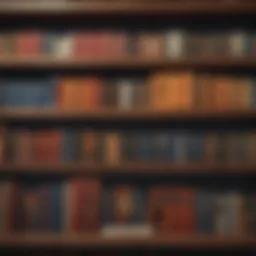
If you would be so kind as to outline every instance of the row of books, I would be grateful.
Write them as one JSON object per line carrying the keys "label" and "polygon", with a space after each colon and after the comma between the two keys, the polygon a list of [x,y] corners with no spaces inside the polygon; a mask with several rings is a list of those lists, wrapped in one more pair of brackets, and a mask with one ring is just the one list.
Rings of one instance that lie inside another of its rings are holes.
{"label": "row of books", "polygon": [[254,131],[244,132],[193,132],[170,130],[136,130],[116,131],[71,129],[53,129],[45,130],[11,130],[3,137],[4,145],[2,151],[4,155],[2,159],[8,162],[21,163],[64,163],[71,162],[75,163],[115,165],[125,163],[163,163],[186,164],[195,163],[206,164],[233,165],[249,163],[250,164],[255,163],[256,159],[256,134]]}
{"label": "row of books", "polygon": [[256,208],[255,207],[256,197],[255,193],[249,194],[242,194],[236,191],[208,191],[190,187],[163,185],[155,185],[147,187],[136,184],[124,183],[116,183],[103,185],[95,178],[75,178],[64,181],[41,181],[21,182],[1,181],[0,186],[0,231],[5,232],[25,231],[54,232],[101,232],[105,236],[132,234],[133,230],[145,235],[152,235],[155,231],[170,234],[193,234],[197,233],[206,234],[231,235],[255,233]]}
{"label": "row of books", "polygon": [[254,31],[247,31],[240,29],[235,29],[228,31],[189,31],[178,29],[163,30],[159,32],[133,32],[107,29],[87,31],[71,31],[67,32],[59,31],[52,31],[48,32],[36,30],[30,31],[13,31],[3,32],[0,36],[0,54],[24,56],[50,56],[64,58],[83,58],[87,59],[96,58],[121,58],[130,56],[134,56],[144,58],[161,58],[166,57],[171,59],[175,59],[190,56],[221,56],[242,57],[256,55],[256,37]]}
{"label": "row of books", "polygon": [[196,74],[189,72],[159,72],[151,75],[147,78],[127,78],[105,79],[98,77],[88,77],[36,78],[3,78],[0,83],[0,106],[4,108],[51,108],[83,110],[111,109],[118,110],[146,109],[176,111],[182,110],[203,109],[224,110],[255,109],[256,105],[256,79],[253,77],[231,76],[203,74]]}

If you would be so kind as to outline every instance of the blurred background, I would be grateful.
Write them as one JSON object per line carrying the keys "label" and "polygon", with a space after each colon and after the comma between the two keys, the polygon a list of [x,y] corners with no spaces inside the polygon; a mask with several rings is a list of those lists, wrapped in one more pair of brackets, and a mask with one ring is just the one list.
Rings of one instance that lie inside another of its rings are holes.
{"label": "blurred background", "polygon": [[256,2],[252,0],[130,0],[29,0],[1,0],[0,5],[0,254],[15,255],[80,255],[97,253],[155,255],[183,255],[212,253],[212,255],[255,255],[256,243],[256,195],[255,191],[256,157],[256,29]]}

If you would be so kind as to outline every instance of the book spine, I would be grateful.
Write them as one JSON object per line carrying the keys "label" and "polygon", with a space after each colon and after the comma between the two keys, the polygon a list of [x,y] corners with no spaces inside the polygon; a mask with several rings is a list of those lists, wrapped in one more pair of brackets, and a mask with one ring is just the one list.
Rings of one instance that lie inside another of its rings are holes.
{"label": "book spine", "polygon": [[172,59],[177,59],[183,57],[186,51],[185,48],[185,35],[184,31],[178,30],[172,30],[174,31],[169,31],[166,36],[166,56]]}
{"label": "book spine", "polygon": [[117,104],[119,109],[124,110],[128,110],[133,108],[134,106],[134,92],[135,86],[133,82],[133,81],[126,79],[125,80],[121,80],[117,81],[117,86],[118,94],[117,98],[118,102]]}

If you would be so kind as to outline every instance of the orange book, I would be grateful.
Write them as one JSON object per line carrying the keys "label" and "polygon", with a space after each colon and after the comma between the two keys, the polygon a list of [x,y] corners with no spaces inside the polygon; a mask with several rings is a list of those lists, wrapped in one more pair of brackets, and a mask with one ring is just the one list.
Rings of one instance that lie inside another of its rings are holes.
{"label": "orange book", "polygon": [[100,108],[102,103],[103,85],[102,81],[100,79],[92,77],[87,77],[82,79],[82,83],[81,88],[82,86],[81,93],[77,95],[78,99],[80,103],[80,108],[89,110],[96,109]]}
{"label": "orange book", "polygon": [[77,78],[62,78],[60,81],[59,87],[58,100],[58,104],[61,109],[79,109],[81,104],[79,100],[82,97],[76,97],[81,95],[82,84],[81,79]]}
{"label": "orange book", "polygon": [[178,82],[179,80],[179,88],[177,88],[179,92],[179,102],[177,103],[179,111],[180,110],[191,110],[194,106],[194,86],[195,82],[193,74],[188,72],[186,73],[182,73],[178,75],[179,77]]}
{"label": "orange book", "polygon": [[104,137],[104,154],[103,152],[104,157],[104,161],[108,164],[112,165],[113,164],[117,164],[120,162],[121,156],[121,152],[120,137],[118,133],[116,132],[108,132],[110,133],[106,133]]}
{"label": "orange book", "polygon": [[234,105],[234,109],[245,110],[249,110],[251,107],[252,101],[251,103],[252,96],[251,98],[252,93],[252,89],[253,83],[250,79],[237,78],[233,80],[234,94],[234,100],[233,98]]}
{"label": "orange book", "polygon": [[231,81],[229,77],[218,77],[215,82],[216,98],[216,109],[219,110],[228,110],[232,109],[232,99],[233,87]]}

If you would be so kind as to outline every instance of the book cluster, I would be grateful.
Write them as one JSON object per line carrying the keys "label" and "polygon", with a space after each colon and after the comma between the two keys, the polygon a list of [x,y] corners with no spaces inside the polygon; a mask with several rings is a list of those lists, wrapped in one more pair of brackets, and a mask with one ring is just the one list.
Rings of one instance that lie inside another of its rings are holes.
{"label": "book cluster", "polygon": [[256,54],[256,37],[254,31],[239,30],[219,31],[192,31],[176,28],[172,29],[162,29],[162,31],[140,32],[108,29],[84,31],[42,31],[38,30],[12,31],[8,31],[0,35],[0,54],[20,56],[47,56],[61,58],[72,58],[95,59],[134,57],[147,58],[163,58],[178,59],[184,57],[205,57],[203,56],[221,57],[225,56],[230,57],[242,57],[251,56]]}
{"label": "book cluster", "polygon": [[199,132],[176,130],[122,130],[118,131],[85,129],[65,128],[59,129],[54,128],[50,129],[31,130],[19,129],[8,131],[2,138],[2,160],[8,163],[18,163],[35,164],[46,163],[50,164],[61,163],[65,163],[114,165],[130,163],[134,163],[157,164],[161,163],[178,164],[217,164],[226,166],[233,165],[253,164],[256,160],[256,134],[254,131],[242,132],[227,131],[215,132]]}
{"label": "book cluster", "polygon": [[155,233],[174,234],[200,234],[231,235],[255,234],[255,209],[256,195],[252,193],[244,193],[237,191],[228,191],[217,192],[191,187],[164,185],[156,185],[142,186],[138,184],[122,183],[101,184],[97,178],[73,178],[65,181],[46,181],[20,182],[1,181],[0,186],[0,231],[17,232],[33,232],[38,231],[43,232],[92,233],[97,232],[105,236],[139,236],[143,235],[149,236]]}
{"label": "book cluster", "polygon": [[255,109],[256,105],[256,79],[253,77],[245,76],[202,74],[198,74],[190,72],[159,72],[145,77],[138,77],[104,78],[88,76],[79,77],[43,78],[27,77],[3,78],[0,83],[0,106],[4,108],[57,108],[63,110],[98,110],[102,109],[119,110],[147,109],[152,110],[166,110],[170,111],[189,110],[244,110]]}

